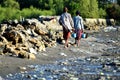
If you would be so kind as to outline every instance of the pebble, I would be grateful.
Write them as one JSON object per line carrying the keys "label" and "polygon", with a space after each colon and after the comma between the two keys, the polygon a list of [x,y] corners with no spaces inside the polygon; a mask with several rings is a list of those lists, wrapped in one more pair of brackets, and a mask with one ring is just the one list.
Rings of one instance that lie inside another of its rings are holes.
{"label": "pebble", "polygon": [[[104,79],[106,80],[107,76],[109,79],[113,79],[111,78],[115,77],[115,79],[120,79],[120,75],[119,68],[120,67],[114,66],[112,64],[113,61],[118,62],[118,60],[119,58],[112,59],[110,58],[106,58],[102,57],[104,58],[92,57],[88,57],[84,58],[72,58],[65,60],[55,61],[57,62],[53,64],[39,65],[30,65],[27,67],[32,69],[32,71],[29,71],[25,73],[13,74],[9,74],[6,78],[6,79],[13,80],[13,79],[16,80],[18,78],[25,80],[27,77],[27,79],[36,80],[36,79],[41,80],[80,80],[78,79],[84,80],[88,79],[88,78],[92,80],[98,79],[101,80],[105,80],[102,78],[106,78]],[[105,65],[104,67],[102,66]]]}
{"label": "pebble", "polygon": [[20,65],[19,69],[22,70],[26,70],[28,68],[24,67],[21,67]]}
{"label": "pebble", "polygon": [[1,77],[0,75],[0,80],[5,80]]}
{"label": "pebble", "polygon": [[61,56],[68,56],[64,53],[60,53]]}
{"label": "pebble", "polygon": [[79,78],[71,77],[70,80],[79,80]]}

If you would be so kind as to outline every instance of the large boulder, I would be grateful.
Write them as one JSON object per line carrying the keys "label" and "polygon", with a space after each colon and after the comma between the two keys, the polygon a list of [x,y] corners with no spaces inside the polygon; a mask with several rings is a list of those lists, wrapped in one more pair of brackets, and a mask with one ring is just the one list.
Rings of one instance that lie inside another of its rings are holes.
{"label": "large boulder", "polygon": [[21,33],[19,31],[11,30],[13,31],[6,32],[2,35],[9,41],[12,41],[13,44],[22,43],[24,43],[25,39],[25,36]]}
{"label": "large boulder", "polygon": [[7,53],[11,55],[17,56],[21,58],[35,59],[36,58],[34,54],[40,54],[40,52],[45,51],[46,51],[46,47],[49,47],[56,46],[56,40],[61,39],[62,39],[62,34],[63,34],[61,30],[62,30],[62,25],[61,27],[55,18],[54,19],[50,18],[52,19],[48,21],[44,21],[44,24],[42,24],[39,20],[35,19],[28,19],[24,20],[21,24],[15,22],[16,26],[14,25],[13,27],[12,23],[7,24],[3,25],[1,25],[0,34],[1,32],[0,39],[0,44],[1,48],[0,52],[3,54],[6,54]]}

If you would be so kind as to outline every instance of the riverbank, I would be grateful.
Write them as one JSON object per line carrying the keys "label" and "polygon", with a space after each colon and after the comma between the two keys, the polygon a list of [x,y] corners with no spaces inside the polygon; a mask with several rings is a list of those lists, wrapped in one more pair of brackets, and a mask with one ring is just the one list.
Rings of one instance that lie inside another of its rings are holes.
{"label": "riverbank", "polygon": [[[0,76],[4,78],[9,74],[13,74],[21,72],[21,67],[26,67],[27,65],[42,64],[54,63],[57,60],[59,60],[71,58],[76,58],[74,57],[79,58],[77,57],[82,58],[93,56],[101,57],[102,56],[115,57],[116,54],[117,55],[118,58],[120,55],[119,50],[120,52],[120,32],[96,32],[98,33],[94,32],[96,33],[90,33],[88,36],[88,38],[82,39],[81,38],[80,47],[75,47],[72,45],[67,49],[66,50],[63,46],[63,44],[58,44],[55,46],[51,48],[47,48],[46,51],[44,51],[38,54],[34,54],[36,55],[36,59],[34,60],[25,59],[17,58],[15,55],[14,57],[12,56],[0,55]],[[70,43],[73,43],[74,41],[75,40],[71,38]],[[113,53],[112,53],[110,54],[109,50],[111,49]],[[115,54],[114,55],[114,52],[117,53]],[[116,52],[115,51],[113,50],[116,50]],[[111,34],[112,33],[114,34]]]}

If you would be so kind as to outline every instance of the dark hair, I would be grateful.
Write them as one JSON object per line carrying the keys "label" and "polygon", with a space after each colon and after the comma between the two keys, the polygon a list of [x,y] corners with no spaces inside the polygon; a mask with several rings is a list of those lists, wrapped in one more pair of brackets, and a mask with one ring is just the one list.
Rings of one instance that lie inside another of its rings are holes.
{"label": "dark hair", "polygon": [[80,13],[77,9],[76,14],[76,15],[80,15]]}
{"label": "dark hair", "polygon": [[68,8],[66,7],[64,7],[63,11],[66,12],[68,11]]}

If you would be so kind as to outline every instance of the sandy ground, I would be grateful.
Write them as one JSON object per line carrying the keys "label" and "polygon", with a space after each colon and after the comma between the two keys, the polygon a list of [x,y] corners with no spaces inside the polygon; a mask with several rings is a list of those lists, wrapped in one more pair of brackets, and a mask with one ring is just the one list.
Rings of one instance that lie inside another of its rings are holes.
{"label": "sandy ground", "polygon": [[[98,37],[107,38],[105,37],[111,38],[110,33],[108,34],[95,33],[95,36],[94,34],[87,36],[89,37],[85,39],[81,39],[80,46],[81,47],[76,47],[72,45],[68,48],[66,50],[63,46],[63,44],[57,44],[57,46],[51,48],[47,48],[45,52],[42,52],[36,55],[37,58],[34,60],[23,59],[11,56],[1,55],[0,56],[0,76],[4,78],[7,74],[12,74],[17,73],[21,71],[19,68],[20,67],[22,67],[33,64],[43,64],[52,63],[57,60],[70,58],[77,57],[81,57],[96,56],[101,56],[101,55],[104,51],[104,50],[108,48],[110,44],[102,43],[97,42],[96,36]],[[70,43],[73,43],[74,41],[74,39],[71,39]],[[117,33],[116,37],[118,37],[118,34],[120,33]],[[119,47],[119,45],[116,46]],[[105,36],[108,35],[110,36]]]}

